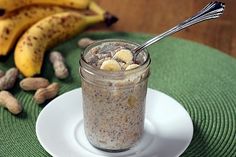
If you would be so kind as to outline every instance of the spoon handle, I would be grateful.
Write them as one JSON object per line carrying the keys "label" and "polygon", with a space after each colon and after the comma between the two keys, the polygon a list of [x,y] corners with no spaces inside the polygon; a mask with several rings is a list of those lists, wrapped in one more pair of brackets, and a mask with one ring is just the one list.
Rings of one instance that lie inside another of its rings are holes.
{"label": "spoon handle", "polygon": [[149,40],[143,44],[139,46],[133,50],[134,54],[136,53],[137,56],[139,50],[140,53],[140,51],[158,41],[159,41],[164,38],[175,33],[184,29],[195,24],[202,22],[206,20],[215,19],[219,17],[223,14],[225,6],[225,4],[221,2],[215,1],[216,2],[212,2],[207,5],[200,11],[195,15],[189,18],[176,26],[165,32]]}

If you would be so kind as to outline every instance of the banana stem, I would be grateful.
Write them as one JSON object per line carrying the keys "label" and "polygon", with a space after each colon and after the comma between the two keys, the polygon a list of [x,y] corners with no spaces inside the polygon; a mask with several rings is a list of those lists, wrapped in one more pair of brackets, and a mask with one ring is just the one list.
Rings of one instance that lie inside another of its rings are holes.
{"label": "banana stem", "polygon": [[104,19],[105,23],[108,27],[112,25],[118,21],[119,19],[115,16],[108,12],[105,12],[103,16],[104,16]]}
{"label": "banana stem", "polygon": [[109,27],[110,26],[119,20],[118,19],[118,18],[107,12],[103,13],[105,14],[99,15],[100,14],[96,15],[88,16],[86,17],[87,23],[88,25],[92,25],[100,22],[104,22],[106,25],[107,26]]}
{"label": "banana stem", "polygon": [[101,15],[105,14],[106,11],[99,6],[98,4],[93,1],[90,1],[88,8],[90,10],[96,13],[97,14]]}
{"label": "banana stem", "polygon": [[86,16],[86,20],[88,25],[92,25],[98,23],[99,22],[103,22],[104,20],[104,16],[102,15],[93,15],[91,16]]}
{"label": "banana stem", "polygon": [[3,16],[5,14],[5,10],[4,9],[0,9],[0,16]]}
{"label": "banana stem", "polygon": [[117,17],[113,15],[108,12],[107,12],[102,8],[95,2],[91,0],[88,7],[89,9],[90,10],[94,12],[99,15],[102,15],[103,19],[105,22],[105,23],[108,27],[112,25],[113,24],[118,21],[118,18]]}

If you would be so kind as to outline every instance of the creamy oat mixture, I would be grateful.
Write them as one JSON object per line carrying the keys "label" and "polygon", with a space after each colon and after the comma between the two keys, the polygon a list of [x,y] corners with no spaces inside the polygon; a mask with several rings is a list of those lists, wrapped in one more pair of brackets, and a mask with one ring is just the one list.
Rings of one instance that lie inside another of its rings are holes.
{"label": "creamy oat mixture", "polygon": [[[112,79],[106,82],[106,84],[100,85],[96,83],[98,78],[92,76],[81,70],[82,81],[83,101],[85,133],[91,144],[96,147],[101,149],[115,151],[119,151],[128,149],[134,146],[140,139],[142,137],[144,126],[145,101],[147,88],[147,80],[149,72],[149,68],[144,70],[133,73],[131,73],[121,80],[114,80]],[[113,71],[125,72],[140,67],[146,59],[146,55],[141,55],[134,62],[132,53],[128,50],[133,49],[134,45],[121,43],[111,43],[107,45],[105,44],[98,47],[92,48],[84,57],[85,61],[89,64],[98,69],[101,69],[107,71]]]}
{"label": "creamy oat mixture", "polygon": [[130,70],[136,68],[141,64],[143,63],[145,59],[141,57],[143,56],[142,55],[138,56],[135,60],[135,58],[131,51],[135,46],[133,45],[128,44],[124,43],[111,43],[107,44],[104,44],[100,46],[94,48],[89,51],[85,56],[85,58],[86,62],[93,66],[103,70],[112,71],[121,71]]}

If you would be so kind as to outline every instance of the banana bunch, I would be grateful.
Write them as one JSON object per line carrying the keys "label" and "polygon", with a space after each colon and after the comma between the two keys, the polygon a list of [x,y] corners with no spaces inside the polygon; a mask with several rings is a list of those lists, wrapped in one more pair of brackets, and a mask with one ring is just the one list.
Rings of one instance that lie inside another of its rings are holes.
{"label": "banana bunch", "polygon": [[24,31],[36,22],[47,16],[66,11],[69,11],[69,9],[59,7],[55,6],[43,6],[45,7],[39,6],[33,6],[28,8],[24,8],[20,11],[18,11],[11,13],[11,16],[5,17],[2,19],[0,19],[0,56],[4,56],[8,54],[15,44],[17,40]]}
{"label": "banana bunch", "polygon": [[[45,52],[46,50],[67,39],[83,31],[87,27],[96,23],[105,22],[108,26],[116,22],[118,19],[107,12],[91,0],[0,0],[0,11],[3,15],[0,19],[0,56],[4,56],[8,54],[12,48],[16,45],[14,55],[14,59],[16,66],[25,77],[31,77],[37,74],[40,74]],[[84,15],[80,9],[93,11],[96,14],[90,15]]]}
{"label": "banana bunch", "polygon": [[16,45],[14,57],[15,63],[18,69],[27,77],[29,77],[40,73],[44,56],[45,51],[50,47],[59,42],[69,38],[85,29],[87,26],[103,21],[103,16],[99,15],[89,16],[85,16],[77,12],[62,12],[64,13],[59,13],[48,17],[38,22],[25,32]]}

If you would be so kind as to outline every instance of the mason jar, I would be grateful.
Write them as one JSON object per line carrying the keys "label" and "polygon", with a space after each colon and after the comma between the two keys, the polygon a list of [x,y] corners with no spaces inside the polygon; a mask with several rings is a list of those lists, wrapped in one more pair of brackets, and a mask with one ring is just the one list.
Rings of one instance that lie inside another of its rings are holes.
{"label": "mason jar", "polygon": [[118,71],[114,72],[102,70],[87,63],[85,59],[86,54],[95,48],[100,48],[101,46],[112,45],[124,45],[131,49],[137,46],[138,44],[128,41],[116,39],[112,39],[110,40],[104,40],[96,42],[85,49],[81,56],[80,63],[80,70],[83,104],[84,128],[87,139],[96,148],[106,151],[124,151],[129,149],[138,143],[142,136],[144,131],[145,108],[148,78],[150,73],[149,68],[151,60],[148,51],[144,50],[136,57],[140,64],[137,68],[125,71]]}

